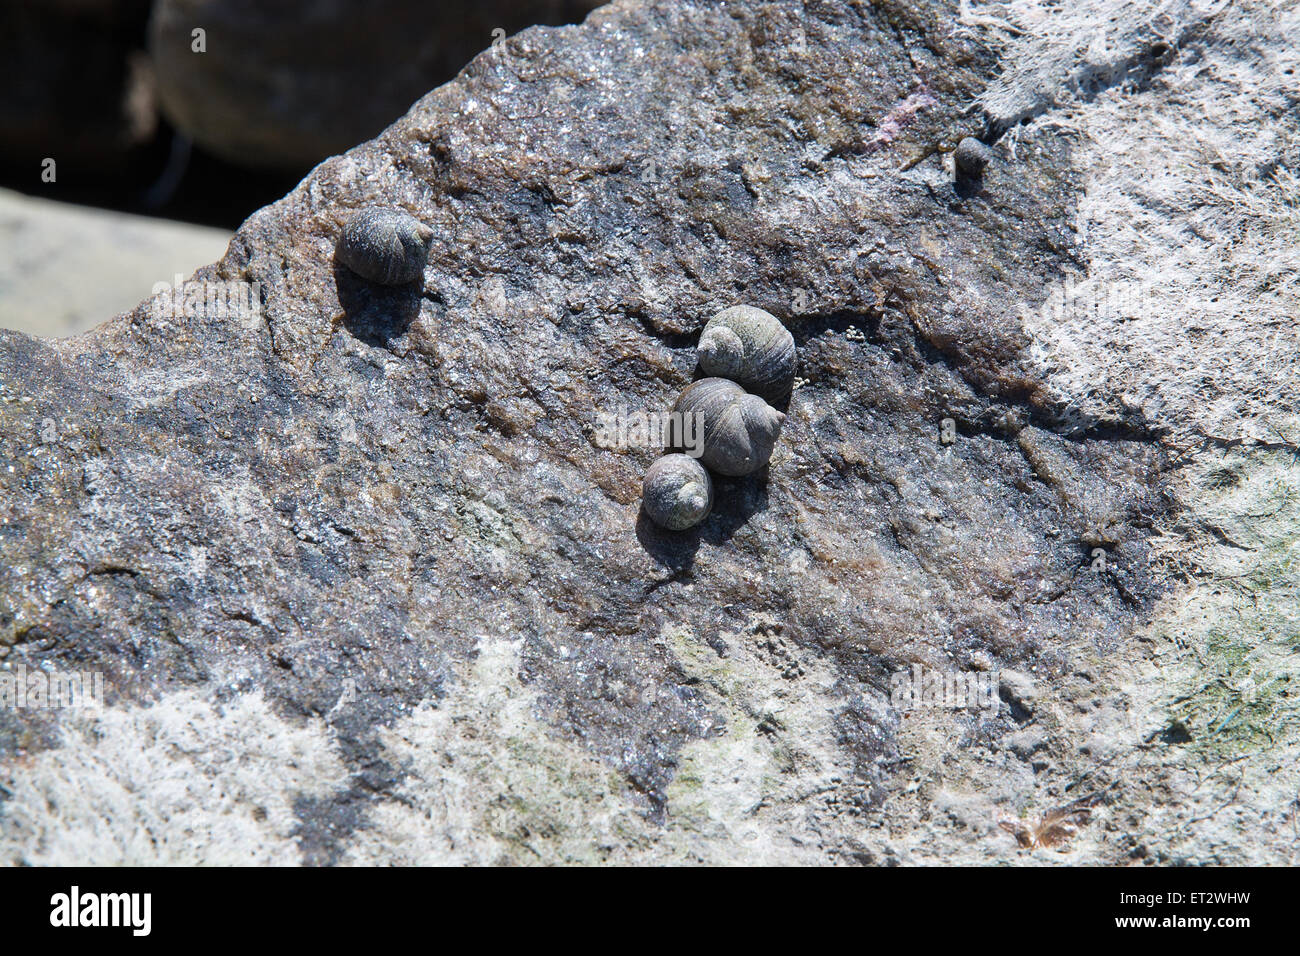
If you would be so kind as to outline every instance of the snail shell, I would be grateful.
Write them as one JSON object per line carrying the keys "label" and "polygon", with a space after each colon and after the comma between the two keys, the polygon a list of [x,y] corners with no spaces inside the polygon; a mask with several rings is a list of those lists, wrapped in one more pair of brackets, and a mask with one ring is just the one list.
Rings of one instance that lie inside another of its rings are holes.
{"label": "snail shell", "polygon": [[735,382],[722,378],[712,377],[696,381],[683,390],[672,410],[682,416],[699,415],[702,426],[702,462],[715,472],[728,476],[743,476],[755,472],[768,462],[785,418],[783,414],[770,406],[759,396],[748,393]]}
{"label": "snail shell", "polygon": [[712,482],[706,470],[694,459],[684,454],[669,454],[655,461],[648,470],[644,479],[642,492],[643,506],[648,516],[657,524],[669,530],[677,531],[684,530],[703,521],[711,509],[713,502]]}
{"label": "snail shell", "polygon": [[345,224],[336,247],[336,259],[362,278],[384,285],[402,285],[422,277],[433,232],[429,227],[405,212],[393,209],[370,207],[355,212]]}
{"label": "snail shell", "polygon": [[777,318],[764,310],[748,306],[735,306],[719,312],[705,325],[698,347],[699,367],[707,375],[731,379],[752,392],[770,400],[778,400],[790,394],[796,371],[796,351],[793,337]]}
{"label": "snail shell", "polygon": [[980,176],[993,158],[993,152],[984,143],[972,137],[965,137],[958,144],[953,153],[955,168],[958,176],[972,178]]}

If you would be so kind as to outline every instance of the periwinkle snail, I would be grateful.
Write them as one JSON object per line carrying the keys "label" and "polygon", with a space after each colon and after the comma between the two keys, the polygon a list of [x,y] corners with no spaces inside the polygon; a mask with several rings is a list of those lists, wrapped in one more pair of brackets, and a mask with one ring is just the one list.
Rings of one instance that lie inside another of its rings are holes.
{"label": "periwinkle snail", "polygon": [[994,155],[991,149],[979,140],[972,137],[964,137],[958,144],[953,153],[955,171],[958,178],[969,179],[976,179],[982,176],[984,169],[992,160]]}
{"label": "periwinkle snail", "polygon": [[678,531],[687,529],[703,521],[711,509],[713,501],[712,482],[706,470],[694,459],[684,454],[669,454],[655,461],[648,470],[644,479],[642,493],[643,506],[648,516],[656,523],[669,530]]}
{"label": "periwinkle snail", "polygon": [[429,227],[405,212],[389,208],[369,207],[354,213],[345,224],[336,247],[336,259],[363,279],[385,285],[404,285],[422,277],[433,232]]}
{"label": "periwinkle snail", "polygon": [[[668,454],[650,466],[643,483],[643,507],[651,519],[670,531],[684,530],[704,520],[710,510],[714,496],[709,471],[732,478],[750,475],[768,464],[786,416],[764,400],[780,401],[791,394],[795,380],[796,356],[794,338],[775,316],[751,306],[734,306],[718,313],[705,325],[697,351],[699,366],[706,376],[683,389],[672,409],[669,444],[676,450],[684,448],[699,454],[699,459],[680,453]],[[697,439],[689,439],[691,425],[695,426]]]}
{"label": "periwinkle snail", "polygon": [[702,425],[702,453],[700,457],[704,465],[721,475],[736,477],[751,474],[767,464],[779,435],[785,416],[756,395],[747,392],[735,382],[720,377],[711,377],[694,382],[682,392],[672,410],[684,420],[686,416],[698,415]]}
{"label": "periwinkle snail", "polygon": [[775,316],[761,309],[742,305],[725,309],[713,317],[705,326],[698,347],[699,366],[705,375],[726,378],[771,401],[779,400],[790,394],[796,372],[796,351],[793,337]]}

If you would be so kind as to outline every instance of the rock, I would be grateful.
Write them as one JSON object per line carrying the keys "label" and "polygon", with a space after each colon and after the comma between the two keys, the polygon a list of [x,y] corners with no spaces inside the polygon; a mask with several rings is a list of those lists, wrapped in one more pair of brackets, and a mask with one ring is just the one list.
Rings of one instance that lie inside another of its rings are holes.
{"label": "rock", "polygon": [[[376,0],[363,4],[321,4],[305,0],[267,4],[246,0],[156,0],[149,26],[149,49],[165,115],[176,127],[218,156],[246,166],[304,169],[379,132],[433,86],[448,79],[481,49],[532,23],[567,23],[586,14],[598,0],[488,0],[470,5],[429,3],[422,0]],[[206,31],[197,41],[195,29]]]}
{"label": "rock", "polygon": [[0,5],[0,70],[6,95],[0,102],[0,125],[5,131],[0,158],[13,180],[34,191],[42,185],[43,162],[53,158],[60,183],[83,186],[130,176],[156,134],[158,115],[153,78],[140,41],[149,12],[149,0],[22,0]]}
{"label": "rock", "polygon": [[[230,834],[245,858],[311,862],[802,862],[1014,859],[1016,847],[974,816],[1049,806],[1088,772],[1071,727],[1054,728],[1032,771],[1003,746],[1017,715],[927,711],[903,721],[888,699],[889,675],[910,667],[997,670],[1022,702],[1032,699],[1008,674],[1030,674],[1053,702],[1083,649],[1100,676],[1086,694],[1122,696],[1135,631],[1155,612],[1168,575],[1092,572],[1085,536],[1137,561],[1175,507],[1162,425],[1135,412],[1084,417],[1046,368],[1025,314],[1078,259],[1074,222],[1089,173],[1071,159],[1078,141],[1055,122],[1028,122],[977,196],[957,193],[941,145],[970,127],[969,105],[1027,52],[938,3],[618,1],[571,29],[532,29],[483,54],[376,139],[322,164],[292,193],[245,222],[222,259],[194,276],[205,292],[256,283],[258,310],[160,312],[148,302],[82,338],[52,343],[0,333],[0,602],[5,667],[105,673],[109,703],[102,715],[0,709],[5,860],[105,862],[225,858],[214,834]],[[699,527],[673,534],[638,519],[640,479],[662,448],[650,439],[610,445],[596,426],[666,410],[695,372],[694,342],[708,317],[739,300],[774,313],[795,335],[801,377],[766,474],[718,482],[715,510]],[[403,208],[434,229],[423,289],[372,287],[332,263],[335,239],[351,211],[368,204]],[[960,826],[929,808],[936,780],[970,798]],[[1227,855],[1216,833],[1179,854],[1202,861]],[[1145,767],[1141,738],[1114,731],[1115,745]],[[1286,835],[1252,844],[1261,858],[1290,852]],[[1123,851],[1116,839],[1089,842],[1098,860]],[[1221,40],[1198,33],[1202,55]]]}
{"label": "rock", "polygon": [[1008,736],[1006,740],[1008,748],[1017,756],[1026,761],[1033,755],[1046,747],[1048,743],[1046,734],[1039,728],[1031,727]]}
{"label": "rock", "polygon": [[1013,710],[1018,710],[1023,714],[1032,714],[1034,701],[1038,694],[1034,679],[1029,675],[1013,669],[1004,669],[999,674],[999,691],[1001,696],[1012,706]]}

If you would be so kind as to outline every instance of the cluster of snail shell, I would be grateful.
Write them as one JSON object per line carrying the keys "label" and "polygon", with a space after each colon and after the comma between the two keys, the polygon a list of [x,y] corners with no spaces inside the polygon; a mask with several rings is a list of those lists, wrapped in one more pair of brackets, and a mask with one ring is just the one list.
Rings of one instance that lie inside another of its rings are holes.
{"label": "cluster of snail shell", "polygon": [[[706,376],[685,388],[672,408],[674,421],[699,421],[699,459],[683,453],[669,453],[652,464],[643,481],[643,507],[650,518],[664,528],[676,531],[695,526],[711,512],[714,495],[709,470],[728,477],[747,476],[768,463],[786,417],[768,402],[782,400],[791,394],[796,370],[796,351],[792,335],[774,316],[758,308],[741,305],[722,310],[707,323],[697,346],[699,368]],[[392,208],[368,207],[354,212],[344,225],[335,247],[335,260],[366,281],[389,286],[405,285],[422,277],[434,231],[411,215]]]}
{"label": "cluster of snail shell", "polygon": [[705,520],[715,500],[709,470],[727,477],[748,475],[768,464],[786,416],[769,404],[789,397],[797,370],[794,338],[776,317],[758,308],[740,305],[721,311],[706,324],[697,347],[699,368],[706,376],[685,388],[673,406],[671,419],[678,423],[690,419],[701,423],[699,459],[677,451],[659,458],[648,470],[643,483],[642,502],[646,514],[659,526],[675,531],[685,530]]}

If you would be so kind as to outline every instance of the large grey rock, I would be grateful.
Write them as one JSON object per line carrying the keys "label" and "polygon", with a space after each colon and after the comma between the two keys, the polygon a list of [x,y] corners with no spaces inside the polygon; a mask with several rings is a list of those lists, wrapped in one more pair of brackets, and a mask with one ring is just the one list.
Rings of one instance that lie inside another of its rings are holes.
{"label": "large grey rock", "polygon": [[481,48],[531,24],[570,22],[597,5],[596,0],[485,0],[475,3],[431,3],[426,0],[377,0],[323,4],[317,1],[266,4],[255,0],[155,0],[149,27],[149,48],[164,113],[176,127],[214,153],[240,165],[301,170],[376,134],[433,86],[455,74]]}
{"label": "large grey rock", "polygon": [[[0,750],[9,760],[0,847],[14,860],[357,861],[976,861],[1062,851],[1087,860],[1281,858],[1290,724],[1261,745],[1263,714],[1216,732],[1222,698],[1174,696],[1189,673],[1172,640],[1190,592],[1150,558],[1176,541],[1208,547],[1194,509],[1216,507],[1229,538],[1250,511],[1170,472],[1169,423],[1130,403],[1073,392],[1043,362],[1030,313],[1068,271],[1113,253],[1073,231],[1093,170],[1077,164],[1078,135],[1036,116],[997,143],[978,190],[955,186],[943,152],[964,136],[1004,125],[969,108],[1036,39],[1028,27],[959,19],[956,4],[624,2],[598,10],[582,27],[530,30],[481,56],[375,140],[323,164],[290,195],[251,218],[200,281],[257,283],[263,320],[209,313],[158,318],[148,302],[87,337],[55,343],[0,336],[0,536],[0,638],[8,667],[105,671],[111,706],[101,714],[0,713]],[[718,481],[713,515],[690,533],[664,533],[637,515],[640,479],[657,450],[609,448],[595,436],[602,412],[665,409],[694,373],[694,339],[709,315],[739,301],[771,310],[795,332],[801,375],[771,467],[751,479]],[[423,290],[370,288],[332,263],[334,241],[350,210],[373,203],[404,207],[436,230]],[[1015,671],[1034,684],[1032,711],[1013,693],[981,710],[904,712],[890,703],[891,679],[912,666],[949,671]],[[1227,746],[1258,753],[1260,812],[1225,829],[1196,804],[1218,793],[1187,784]],[[1020,818],[1063,805],[1089,825],[1060,851],[1019,842]],[[1202,749],[1151,751],[1165,714],[1191,700]],[[1217,552],[1186,548],[1177,557],[1227,577]],[[1176,808],[1176,833],[1141,822],[1152,805]],[[1144,647],[1167,644],[1169,667],[1153,675]]]}

